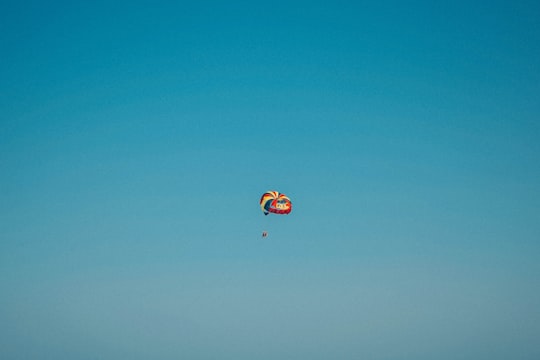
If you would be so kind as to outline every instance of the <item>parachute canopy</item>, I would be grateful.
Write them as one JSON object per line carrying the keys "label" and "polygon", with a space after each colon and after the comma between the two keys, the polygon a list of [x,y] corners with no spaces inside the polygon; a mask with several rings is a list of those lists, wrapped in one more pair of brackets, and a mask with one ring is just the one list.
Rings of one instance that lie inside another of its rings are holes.
{"label": "parachute canopy", "polygon": [[279,214],[289,214],[292,209],[292,205],[291,201],[287,196],[276,191],[268,191],[262,195],[260,202],[261,209],[266,216],[270,213]]}

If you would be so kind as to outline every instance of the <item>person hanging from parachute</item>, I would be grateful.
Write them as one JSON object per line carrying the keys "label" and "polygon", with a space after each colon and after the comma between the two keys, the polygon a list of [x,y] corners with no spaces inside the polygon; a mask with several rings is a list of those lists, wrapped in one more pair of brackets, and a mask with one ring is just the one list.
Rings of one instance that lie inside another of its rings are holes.
{"label": "person hanging from parachute", "polygon": [[[276,191],[268,191],[262,195],[260,201],[261,210],[262,210],[265,216],[269,215],[270,213],[278,215],[289,214],[292,210],[292,204],[291,200],[287,196]],[[263,231],[262,236],[265,239],[268,235],[267,231]]]}

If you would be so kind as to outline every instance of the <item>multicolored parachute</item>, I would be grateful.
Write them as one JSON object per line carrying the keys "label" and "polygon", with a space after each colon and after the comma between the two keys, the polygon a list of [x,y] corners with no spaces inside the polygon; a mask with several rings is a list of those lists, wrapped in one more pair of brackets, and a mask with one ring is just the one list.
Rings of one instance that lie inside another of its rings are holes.
{"label": "multicolored parachute", "polygon": [[290,200],[287,196],[276,191],[268,191],[262,195],[260,202],[261,209],[266,216],[270,213],[279,214],[289,214],[292,209],[292,204]]}

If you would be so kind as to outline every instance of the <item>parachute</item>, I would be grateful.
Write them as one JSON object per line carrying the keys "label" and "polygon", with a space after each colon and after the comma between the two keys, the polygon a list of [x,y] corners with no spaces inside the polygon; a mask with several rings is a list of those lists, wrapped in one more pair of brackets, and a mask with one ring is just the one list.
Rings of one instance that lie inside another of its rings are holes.
{"label": "parachute", "polygon": [[287,196],[276,191],[268,191],[262,195],[260,201],[260,205],[263,212],[266,216],[270,213],[277,214],[289,214],[292,209],[292,205],[291,201]]}

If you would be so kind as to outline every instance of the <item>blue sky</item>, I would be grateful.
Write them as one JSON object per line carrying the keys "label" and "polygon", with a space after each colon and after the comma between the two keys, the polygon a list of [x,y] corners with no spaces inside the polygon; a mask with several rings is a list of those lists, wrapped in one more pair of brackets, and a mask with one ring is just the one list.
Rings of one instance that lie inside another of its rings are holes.
{"label": "blue sky", "polygon": [[[534,2],[375,2],[186,3],[182,2],[46,3],[24,1],[2,5],[0,33],[0,353],[8,359],[255,359],[537,359],[540,355],[540,284],[540,123],[540,7]],[[257,201],[266,190],[284,191],[294,203],[289,216],[263,216]]]}

